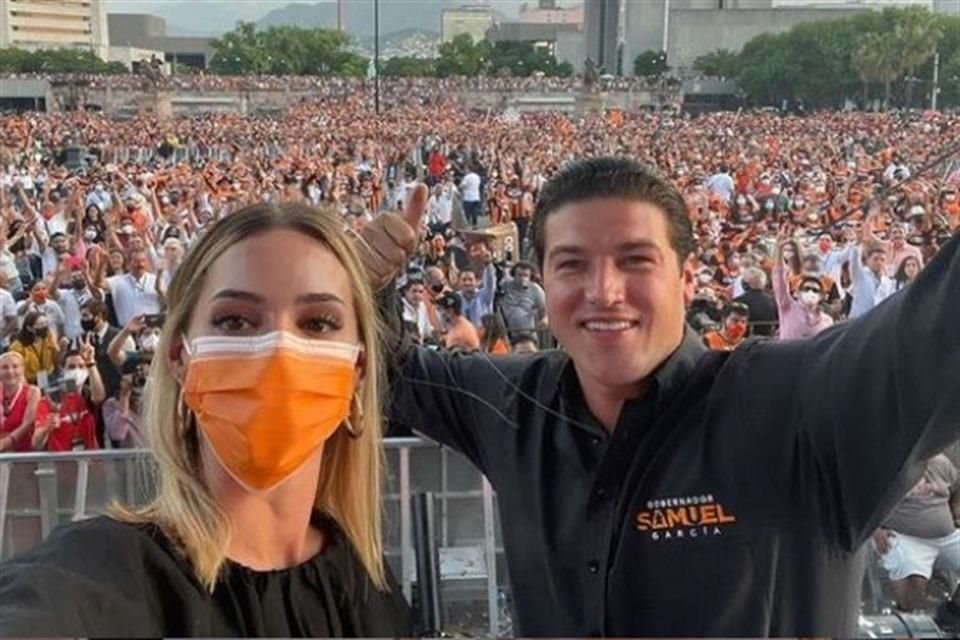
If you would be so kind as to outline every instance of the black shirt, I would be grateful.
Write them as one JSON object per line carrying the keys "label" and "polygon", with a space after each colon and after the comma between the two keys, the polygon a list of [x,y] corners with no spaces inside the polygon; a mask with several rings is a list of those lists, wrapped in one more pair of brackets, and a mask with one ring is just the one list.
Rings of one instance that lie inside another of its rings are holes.
{"label": "black shirt", "polygon": [[318,518],[327,538],[327,547],[314,558],[288,570],[259,572],[228,561],[212,595],[199,583],[184,557],[177,552],[157,527],[130,525],[102,517],[59,528],[42,545],[0,566],[0,636],[126,637],[363,636],[410,636],[410,613],[391,576],[389,592],[378,591],[337,526],[329,519]]}
{"label": "black shirt", "polygon": [[779,314],[775,299],[770,292],[749,289],[744,293],[732,301],[745,304],[749,310],[749,322],[754,323],[762,323],[753,327],[751,335],[766,336],[772,336],[776,328],[776,324],[779,320]]}
{"label": "black shirt", "polygon": [[919,476],[925,460],[960,437],[960,341],[955,322],[960,315],[960,239],[955,238],[910,286],[862,317],[807,340],[781,342],[753,339],[732,353],[707,352],[689,330],[680,348],[657,370],[647,395],[626,404],[611,435],[589,415],[570,358],[557,351],[528,356],[447,355],[424,349],[404,349],[392,366],[392,414],[429,436],[464,453],[488,477],[498,493],[506,556],[515,599],[518,636],[855,636],[864,556],[862,545]]}

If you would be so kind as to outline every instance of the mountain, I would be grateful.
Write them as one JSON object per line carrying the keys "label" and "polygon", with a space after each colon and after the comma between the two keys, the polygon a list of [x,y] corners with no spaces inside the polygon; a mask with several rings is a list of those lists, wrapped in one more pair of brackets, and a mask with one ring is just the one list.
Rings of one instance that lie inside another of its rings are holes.
{"label": "mountain", "polygon": [[[491,0],[467,3],[463,0],[380,0],[380,28],[382,36],[405,30],[440,32],[443,9],[455,8],[468,4],[487,4],[497,11],[515,16],[522,0]],[[286,25],[319,28],[337,28],[337,9],[335,1],[310,4],[292,4],[270,11],[256,23],[261,28]],[[373,10],[374,0],[347,0],[345,22],[347,32],[359,39],[371,38],[373,33]]]}

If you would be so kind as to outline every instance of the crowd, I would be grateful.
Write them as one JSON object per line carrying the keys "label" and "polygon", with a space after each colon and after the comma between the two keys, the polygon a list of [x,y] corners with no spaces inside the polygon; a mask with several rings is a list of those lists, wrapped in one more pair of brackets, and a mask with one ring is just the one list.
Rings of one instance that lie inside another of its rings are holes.
{"label": "crowd", "polygon": [[[415,341],[435,349],[519,353],[554,346],[529,230],[541,186],[569,160],[587,155],[627,155],[659,168],[681,190],[695,228],[697,249],[685,269],[687,320],[712,350],[735,350],[750,334],[789,340],[813,336],[831,326],[859,316],[910,284],[960,225],[960,156],[926,166],[960,138],[960,116],[941,114],[820,113],[802,117],[763,113],[718,113],[692,118],[674,114],[619,113],[582,117],[545,113],[512,116],[465,111],[443,97],[446,90],[467,80],[433,81],[429,100],[417,96],[421,80],[397,81],[388,92],[383,114],[371,114],[358,80],[323,80],[329,94],[277,116],[204,115],[163,121],[147,118],[117,121],[97,113],[21,114],[0,119],[0,305],[2,324],[0,453],[143,446],[142,393],[166,310],[166,293],[186,251],[216,222],[249,203],[291,201],[333,206],[354,231],[386,212],[399,210],[417,181],[430,188],[421,246],[397,286],[407,330]],[[316,79],[190,77],[191,87],[316,88]],[[919,491],[940,495],[957,481],[940,459]],[[70,165],[62,154],[69,145],[89,148],[91,157]],[[515,88],[516,80],[490,79],[497,89]],[[942,539],[945,526],[930,527]]]}
{"label": "crowd", "polygon": [[[194,74],[160,75],[123,74],[113,75],[73,73],[46,74],[42,77],[55,84],[72,84],[94,89],[108,89],[130,91],[144,90],[158,86],[165,89],[198,92],[241,91],[275,91],[310,92],[315,95],[331,96],[345,94],[357,94],[372,89],[373,79],[332,76],[274,75],[218,75],[199,72]],[[576,91],[584,88],[583,76],[551,77],[536,75],[530,77],[454,76],[445,78],[393,77],[381,77],[381,90],[390,94],[414,90],[420,93],[439,93],[457,91],[484,91],[505,92],[528,91]],[[632,77],[616,77],[605,75],[596,78],[590,86],[597,90],[624,91],[671,87],[676,82],[640,76]],[[36,74],[6,74],[0,74],[0,80],[8,78],[38,78]]]}

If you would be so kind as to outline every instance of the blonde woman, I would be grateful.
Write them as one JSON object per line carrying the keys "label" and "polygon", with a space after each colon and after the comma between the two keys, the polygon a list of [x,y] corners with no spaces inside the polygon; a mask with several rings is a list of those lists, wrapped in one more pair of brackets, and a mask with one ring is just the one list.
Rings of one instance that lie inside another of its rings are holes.
{"label": "blonde woman", "polygon": [[380,520],[381,448],[378,329],[373,298],[362,267],[338,214],[290,203],[252,206],[220,221],[191,249],[170,285],[168,317],[149,379],[145,420],[157,468],[157,496],[145,507],[116,508],[112,515],[64,527],[28,554],[0,566],[0,627],[5,635],[86,636],[409,636],[409,611],[383,561]]}

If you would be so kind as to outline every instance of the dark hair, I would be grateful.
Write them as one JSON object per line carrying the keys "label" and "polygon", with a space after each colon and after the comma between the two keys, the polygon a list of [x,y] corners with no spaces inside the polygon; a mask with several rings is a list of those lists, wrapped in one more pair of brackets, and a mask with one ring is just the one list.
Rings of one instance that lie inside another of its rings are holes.
{"label": "dark hair", "polygon": [[908,279],[906,273],[906,263],[911,260],[917,263],[918,269],[922,269],[922,265],[920,261],[916,256],[908,255],[899,264],[894,279],[898,286],[901,287],[908,283]]}
{"label": "dark hair", "polygon": [[539,347],[539,341],[537,335],[532,332],[516,332],[511,337],[511,346],[515,347],[522,343],[531,342]]}
{"label": "dark hair", "polygon": [[672,184],[653,170],[632,159],[620,157],[595,157],[572,162],[555,174],[541,190],[532,227],[533,245],[541,267],[545,257],[545,221],[550,214],[568,204],[596,198],[620,198],[646,202],[660,208],[664,213],[669,225],[670,244],[677,254],[681,266],[696,247],[692,224],[688,216],[686,203],[683,197]]}
{"label": "dark hair", "polygon": [[35,342],[36,338],[35,334],[31,331],[36,323],[41,317],[43,314],[38,311],[30,311],[24,317],[23,322],[16,338],[22,345],[27,346],[31,345]]}
{"label": "dark hair", "polygon": [[537,270],[535,266],[528,262],[523,261],[519,261],[511,267],[510,272],[511,277],[516,277],[516,274],[519,269],[526,269],[530,271],[531,275],[535,274]]}
{"label": "dark hair", "polygon": [[87,310],[96,317],[106,320],[109,314],[109,311],[106,303],[100,300],[92,299],[86,302],[81,306],[81,310]]}
{"label": "dark hair", "polygon": [[459,294],[453,293],[448,293],[441,296],[437,303],[437,305],[443,309],[452,311],[455,316],[462,316],[462,300]]}
{"label": "dark hair", "polygon": [[815,283],[822,294],[824,293],[824,289],[823,282],[819,277],[810,275],[806,275],[800,278],[797,288],[798,290],[803,288],[807,283]]}
{"label": "dark hair", "polygon": [[484,330],[484,334],[481,347],[485,351],[489,352],[498,341],[507,339],[507,330],[504,322],[502,318],[499,314],[486,314],[481,317],[481,324]]}
{"label": "dark hair", "polygon": [[749,308],[745,303],[739,302],[729,302],[723,309],[721,313],[721,318],[725,319],[731,315],[740,315],[749,319]]}

